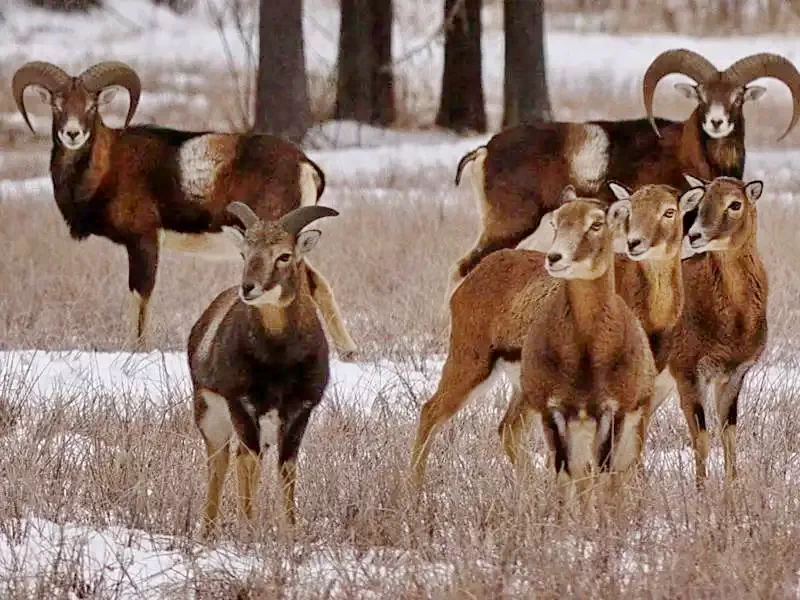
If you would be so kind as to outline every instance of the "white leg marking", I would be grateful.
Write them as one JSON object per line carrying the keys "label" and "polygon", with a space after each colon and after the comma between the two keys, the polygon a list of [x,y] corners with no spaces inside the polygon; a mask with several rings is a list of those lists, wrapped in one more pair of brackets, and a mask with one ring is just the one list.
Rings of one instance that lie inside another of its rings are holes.
{"label": "white leg marking", "polygon": [[615,447],[612,452],[611,468],[613,472],[625,472],[633,463],[637,459],[641,442],[638,438],[639,432],[639,424],[642,418],[642,408],[625,415],[620,432],[616,434]]}
{"label": "white leg marking", "polygon": [[225,146],[221,143],[224,136],[217,134],[207,134],[190,139],[181,145],[179,152],[180,183],[185,195],[203,203],[212,192],[218,171],[227,161],[226,153],[220,151]]}
{"label": "white leg marking", "polygon": [[234,431],[227,402],[224,397],[207,389],[202,389],[200,393],[207,406],[207,409],[199,423],[199,427],[205,436],[211,443],[217,447],[224,445],[231,437]]}
{"label": "white leg marking", "polygon": [[239,299],[237,295],[231,294],[229,298],[219,307],[209,323],[197,348],[194,358],[193,368],[197,368],[198,365],[201,365],[210,358],[211,349],[221,323],[231,308]]}
{"label": "white leg marking", "polygon": [[133,290],[130,294],[128,304],[128,340],[129,344],[135,344],[138,340],[138,326],[140,313],[144,308],[145,314],[144,325],[142,333],[143,338],[147,327],[147,320],[146,307],[144,307],[144,301],[142,297],[137,291]]}
{"label": "white leg marking", "polygon": [[583,188],[590,189],[596,189],[605,177],[607,171],[609,159],[609,140],[607,134],[600,126],[592,124],[583,124],[582,131],[576,130],[574,135],[579,136],[574,147],[574,152],[570,158],[570,177],[573,183]]}
{"label": "white leg marking", "polygon": [[319,179],[319,175],[314,167],[310,163],[302,162],[300,168],[300,175],[299,180],[301,195],[300,206],[312,206],[317,204],[318,198],[319,187],[321,183]]}
{"label": "white leg marking", "polygon": [[167,230],[160,230],[161,247],[170,251],[196,255],[210,260],[227,260],[239,258],[239,250],[228,236],[223,233],[201,233],[197,234],[176,232]]}
{"label": "white leg marking", "polygon": [[668,367],[656,376],[650,404],[651,415],[655,414],[655,411],[662,405],[664,401],[668,399],[672,392],[677,390],[677,384]]}
{"label": "white leg marking", "polygon": [[260,430],[259,437],[259,443],[262,451],[266,450],[271,446],[277,444],[281,422],[276,409],[272,409],[259,417],[258,421]]}
{"label": "white leg marking", "polygon": [[596,467],[595,442],[597,424],[594,418],[589,417],[584,419],[572,419],[567,424],[567,440],[568,462],[571,475],[573,479],[583,479],[592,474]]}

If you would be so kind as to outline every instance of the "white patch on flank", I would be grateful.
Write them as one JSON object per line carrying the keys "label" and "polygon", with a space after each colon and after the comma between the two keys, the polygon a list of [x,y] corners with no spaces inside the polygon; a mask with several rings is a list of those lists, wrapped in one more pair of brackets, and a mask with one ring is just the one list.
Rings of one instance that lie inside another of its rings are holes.
{"label": "white patch on flank", "polygon": [[271,409],[258,418],[259,428],[259,443],[262,451],[267,449],[272,445],[278,444],[278,435],[280,430],[281,422],[276,409]]}
{"label": "white patch on flank", "polygon": [[320,177],[316,169],[310,163],[302,162],[300,168],[300,173],[299,180],[301,195],[300,206],[312,206],[317,204],[319,188],[321,184]]}
{"label": "white patch on flank", "polygon": [[642,418],[642,408],[625,415],[620,431],[616,436],[615,447],[612,453],[611,467],[612,471],[620,473],[626,471],[638,457],[641,443],[639,439],[639,425]]}
{"label": "white patch on flank", "polygon": [[226,162],[226,158],[219,150],[218,140],[224,136],[216,134],[208,134],[193,138],[181,145],[179,152],[179,163],[181,187],[186,195],[198,199],[204,199],[212,192],[217,173],[221,166]]}
{"label": "white patch on flank", "polygon": [[213,260],[228,260],[240,257],[240,252],[233,240],[227,235],[223,233],[183,233],[161,229],[160,234],[161,247],[166,250],[194,255]]}
{"label": "white patch on flank", "polygon": [[208,324],[201,340],[197,347],[195,355],[195,362],[200,361],[200,365],[209,357],[212,346],[218,332],[219,326],[233,305],[237,302],[238,298],[236,295],[230,295],[226,300],[217,310]]}
{"label": "white patch on flank", "polygon": [[231,437],[234,431],[227,400],[222,396],[216,393],[206,389],[201,389],[200,394],[205,402],[207,407],[206,411],[199,423],[199,427],[207,439],[217,447],[224,445]]}
{"label": "white patch on flank", "polygon": [[567,424],[567,443],[569,468],[573,479],[578,479],[589,475],[595,466],[595,439],[597,428],[597,424],[594,418],[586,418],[584,419],[572,419]]}
{"label": "white patch on flank", "polygon": [[608,168],[609,156],[608,152],[609,146],[609,140],[607,134],[600,126],[586,123],[583,127],[583,137],[582,142],[570,159],[570,181],[581,188],[596,189],[604,179]]}

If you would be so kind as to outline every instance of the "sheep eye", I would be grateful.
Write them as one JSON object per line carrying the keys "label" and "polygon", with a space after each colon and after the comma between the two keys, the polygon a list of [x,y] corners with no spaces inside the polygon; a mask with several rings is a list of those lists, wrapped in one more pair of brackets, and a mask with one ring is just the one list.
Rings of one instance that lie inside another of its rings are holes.
{"label": "sheep eye", "polygon": [[664,217],[668,218],[672,218],[676,215],[676,210],[672,208],[665,210]]}
{"label": "sheep eye", "polygon": [[279,255],[277,259],[276,260],[277,263],[285,265],[289,262],[291,258],[291,254],[289,253],[284,253],[280,255]]}
{"label": "sheep eye", "polygon": [[599,221],[595,221],[591,226],[590,229],[593,231],[598,231],[602,228],[603,224],[603,223]]}
{"label": "sheep eye", "polygon": [[730,204],[728,208],[731,210],[735,211],[739,211],[742,207],[742,203],[739,201],[735,201]]}

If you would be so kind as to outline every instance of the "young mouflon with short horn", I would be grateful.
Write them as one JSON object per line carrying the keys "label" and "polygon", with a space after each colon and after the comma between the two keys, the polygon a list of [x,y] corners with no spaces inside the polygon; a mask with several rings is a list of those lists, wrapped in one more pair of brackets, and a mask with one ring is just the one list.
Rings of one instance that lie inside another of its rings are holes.
{"label": "young mouflon with short horn", "polygon": [[[485,256],[499,249],[513,247],[537,229],[543,215],[557,207],[554,203],[559,191],[567,184],[573,184],[578,192],[610,203],[614,199],[604,183],[613,180],[634,189],[646,184],[668,184],[683,192],[688,190],[683,173],[709,179],[719,176],[743,177],[745,163],[745,121],[743,105],[762,97],[766,88],[749,84],[757,78],[772,77],[786,83],[793,95],[793,116],[784,136],[795,126],[800,116],[800,74],[790,61],[780,55],[761,53],[745,57],[721,71],[701,55],[686,49],[674,49],[663,52],[654,59],[644,76],[643,94],[647,118],[620,121],[564,122],[532,122],[506,129],[493,136],[488,143],[466,154],[457,165],[456,184],[460,182],[463,170],[469,165],[474,193],[481,217],[479,236],[472,249],[458,261],[452,280],[451,287],[468,274]],[[678,83],[676,89],[698,103],[688,119],[683,122],[653,118],[652,104],[656,86],[662,78],[671,73],[681,73],[693,79],[696,84]],[[686,218],[688,229],[693,213]]]}
{"label": "young mouflon with short horn", "polygon": [[[25,90],[32,87],[52,110],[52,146],[50,168],[56,202],[73,238],[81,240],[91,235],[101,236],[127,248],[131,310],[128,335],[130,344],[142,343],[146,333],[149,300],[155,285],[161,249],[185,252],[211,258],[235,258],[238,254],[220,228],[233,223],[226,207],[236,199],[248,205],[260,218],[275,219],[299,206],[315,205],[324,189],[324,174],[294,143],[271,135],[184,131],[147,125],[129,125],[139,103],[142,85],[136,72],[124,63],[113,61],[100,62],[73,77],[51,63],[37,61],[26,63],[15,72],[11,86],[18,109],[33,130],[24,102]],[[329,284],[322,275],[305,262],[306,276],[334,341],[344,358],[352,358],[356,348],[346,329]],[[109,102],[120,87],[128,91],[130,100],[123,129],[106,127],[98,110]]]}
{"label": "young mouflon with short horn", "polygon": [[277,462],[285,515],[289,523],[295,523],[295,500],[296,458],[311,414],[322,398],[329,378],[328,345],[304,274],[303,263],[320,236],[320,230],[302,230],[315,220],[339,214],[333,209],[322,206],[298,207],[276,221],[263,221],[246,205],[236,201],[227,208],[244,228],[225,226],[225,232],[240,250],[244,263],[240,284],[224,291],[216,297],[191,330],[188,345],[188,359],[193,389],[195,422],[205,442],[208,459],[207,498],[204,515],[204,532],[211,533],[216,526],[223,483],[228,466],[231,442],[236,441],[240,506],[245,517],[252,520],[254,498],[257,490],[261,458],[271,445],[277,445]]}

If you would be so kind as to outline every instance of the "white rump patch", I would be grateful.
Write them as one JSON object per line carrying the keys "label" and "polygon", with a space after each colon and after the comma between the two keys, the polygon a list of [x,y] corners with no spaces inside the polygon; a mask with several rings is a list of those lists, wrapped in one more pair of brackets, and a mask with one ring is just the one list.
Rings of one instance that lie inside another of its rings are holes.
{"label": "white rump patch", "polygon": [[223,233],[183,233],[160,229],[161,247],[165,250],[190,254],[212,260],[228,260],[241,257],[239,250],[229,236]]}
{"label": "white rump patch", "polygon": [[319,188],[321,183],[317,170],[309,163],[303,162],[300,166],[300,175],[299,180],[301,196],[300,203],[301,206],[312,206],[317,204]]}
{"label": "white rump patch", "polygon": [[598,188],[606,176],[609,160],[609,139],[605,131],[600,126],[592,124],[583,125],[582,139],[575,146],[574,151],[570,159],[570,178],[573,183],[580,188],[593,190]]}
{"label": "white rump patch", "polygon": [[226,399],[222,396],[216,393],[206,389],[201,389],[200,394],[205,402],[207,407],[206,411],[199,423],[199,427],[207,439],[215,446],[220,447],[229,441],[234,432],[233,426],[228,405]]}
{"label": "white rump patch", "polygon": [[615,447],[612,453],[611,467],[614,472],[621,473],[625,472],[634,462],[638,458],[641,441],[639,439],[639,425],[642,418],[642,408],[625,415],[620,431],[617,435]]}
{"label": "white rump patch", "polygon": [[277,444],[278,440],[278,435],[280,430],[281,422],[276,409],[271,409],[258,418],[259,428],[259,444],[262,451],[266,450],[271,446]]}
{"label": "white rump patch", "polygon": [[195,364],[191,366],[194,368],[205,363],[209,359],[211,349],[222,321],[228,313],[231,308],[239,299],[237,295],[231,295],[222,305],[218,306],[217,310],[210,321],[197,348],[194,359]]}
{"label": "white rump patch", "polygon": [[205,200],[212,191],[218,171],[227,162],[227,156],[221,150],[224,146],[220,143],[225,136],[217,134],[208,134],[193,138],[181,145],[179,152],[179,163],[181,187],[186,195],[197,200]]}
{"label": "white rump patch", "polygon": [[518,249],[537,251],[543,253],[547,253],[550,249],[555,238],[555,230],[552,225],[551,220],[552,216],[552,212],[548,212],[542,217],[539,225],[535,231],[520,242],[516,247]]}

